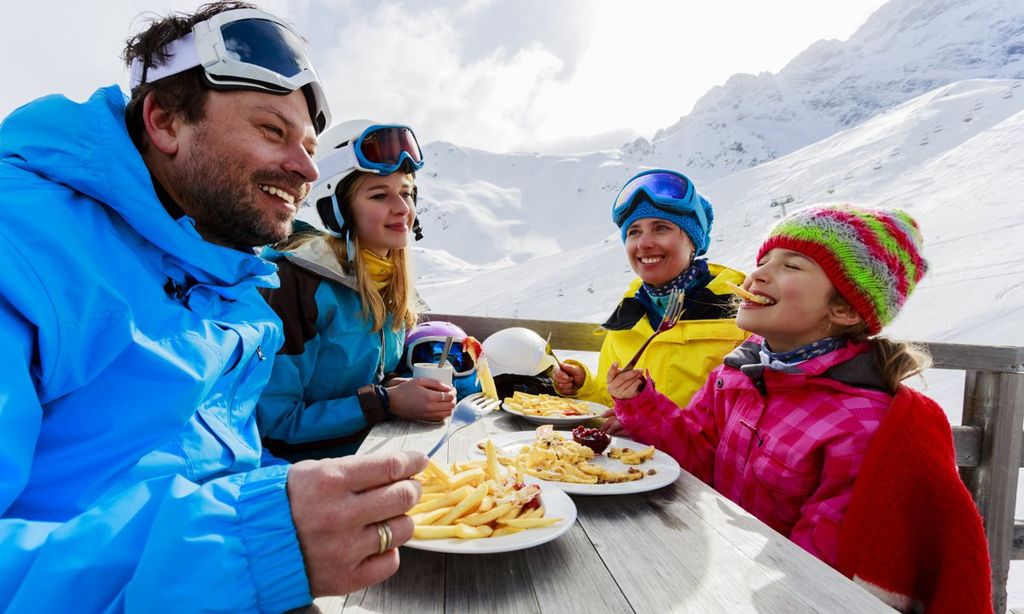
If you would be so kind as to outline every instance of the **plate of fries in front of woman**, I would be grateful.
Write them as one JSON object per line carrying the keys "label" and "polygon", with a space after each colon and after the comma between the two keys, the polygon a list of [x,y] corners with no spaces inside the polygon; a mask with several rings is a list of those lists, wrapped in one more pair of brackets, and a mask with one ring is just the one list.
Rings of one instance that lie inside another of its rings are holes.
{"label": "plate of fries in front of woman", "polygon": [[584,423],[598,417],[610,408],[598,403],[576,399],[543,394],[532,394],[516,391],[513,396],[504,398],[501,408],[506,412],[536,424],[548,424],[556,426],[572,426]]}

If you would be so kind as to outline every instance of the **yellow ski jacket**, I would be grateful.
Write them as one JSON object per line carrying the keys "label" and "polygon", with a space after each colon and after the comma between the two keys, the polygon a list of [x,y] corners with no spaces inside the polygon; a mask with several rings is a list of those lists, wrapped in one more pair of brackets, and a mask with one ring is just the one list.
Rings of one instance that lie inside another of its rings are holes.
{"label": "yellow ski jacket", "polygon": [[[736,327],[732,295],[724,286],[724,282],[741,284],[745,277],[742,272],[716,264],[708,264],[712,279],[698,291],[689,293],[685,300],[685,311],[677,324],[654,339],[638,362],[636,368],[648,370],[658,389],[680,407],[685,407],[694,393],[704,384],[709,373],[722,362],[723,358],[741,343],[750,334]],[[586,369],[586,379],[576,396],[581,399],[594,401],[610,407],[613,401],[607,389],[607,373],[611,363],[625,364],[654,331],[644,308],[635,295],[642,282],[637,277],[630,285],[617,309],[595,334],[605,334],[596,376],[580,362],[568,360]]]}

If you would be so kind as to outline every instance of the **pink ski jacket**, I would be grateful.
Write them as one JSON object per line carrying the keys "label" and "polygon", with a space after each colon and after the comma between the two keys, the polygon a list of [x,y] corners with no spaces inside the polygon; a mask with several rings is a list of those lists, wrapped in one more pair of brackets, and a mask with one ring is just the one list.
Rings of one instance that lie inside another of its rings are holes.
{"label": "pink ski jacket", "polygon": [[632,438],[655,447],[673,456],[681,466],[826,563],[835,566],[838,557],[839,533],[867,447],[893,400],[874,367],[868,342],[852,342],[837,350],[780,371],[766,368],[759,359],[760,337],[753,336],[727,356],[684,410],[656,390],[652,380],[633,400],[616,400],[615,413]]}

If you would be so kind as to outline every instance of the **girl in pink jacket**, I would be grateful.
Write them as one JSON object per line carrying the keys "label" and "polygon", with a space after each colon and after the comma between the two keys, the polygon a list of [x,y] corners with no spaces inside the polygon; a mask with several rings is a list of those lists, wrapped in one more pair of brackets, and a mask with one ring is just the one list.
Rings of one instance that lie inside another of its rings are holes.
{"label": "girl in pink jacket", "polygon": [[684,410],[657,391],[649,375],[635,370],[620,371],[614,363],[608,372],[608,390],[615,399],[615,414],[631,437],[670,453],[680,465],[811,553],[858,582],[894,608],[907,612],[992,612],[990,574],[986,543],[978,511],[957,473],[949,423],[938,404],[899,382],[927,367],[930,358],[915,348],[875,336],[895,316],[926,270],[917,223],[905,212],[842,206],[812,206],[790,215],[772,229],[757,254],[757,268],[743,283],[751,297],[740,304],[736,324],[754,335],[724,359]]}
{"label": "girl in pink jacket", "polygon": [[738,309],[737,326],[754,334],[723,361],[684,410],[656,391],[654,382],[642,372],[610,367],[608,387],[615,400],[615,413],[631,437],[670,453],[680,465],[825,562],[836,565],[840,530],[867,447],[885,415],[901,380],[926,368],[927,357],[904,344],[874,337],[896,314],[927,268],[921,254],[921,238],[916,222],[904,212],[843,206],[814,206],[791,215],[774,227],[758,252],[756,270],[743,282],[746,289],[761,299],[743,300]]}

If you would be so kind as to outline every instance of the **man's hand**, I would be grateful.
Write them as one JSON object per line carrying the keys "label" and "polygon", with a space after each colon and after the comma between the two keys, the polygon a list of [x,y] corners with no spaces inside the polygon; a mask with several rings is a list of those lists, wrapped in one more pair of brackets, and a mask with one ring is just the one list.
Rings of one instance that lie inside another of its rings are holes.
{"label": "man's hand", "polygon": [[450,415],[456,403],[457,392],[455,388],[432,379],[426,378],[404,379],[396,379],[399,383],[387,388],[390,399],[390,411],[396,416],[410,420],[442,421]]}
{"label": "man's hand", "polygon": [[575,396],[584,383],[586,374],[584,369],[581,366],[570,363],[562,363],[561,367],[556,366],[552,373],[552,378],[554,386],[560,395],[567,396]]}
{"label": "man's hand", "polygon": [[[293,519],[304,558],[311,593],[314,597],[346,594],[382,581],[394,574],[400,564],[397,547],[410,539],[413,531],[413,520],[404,514],[419,500],[421,488],[418,482],[409,478],[425,468],[428,459],[421,452],[404,452],[299,462],[288,471],[287,490]],[[392,548],[379,554],[380,539],[377,522],[386,522],[392,533]]]}

